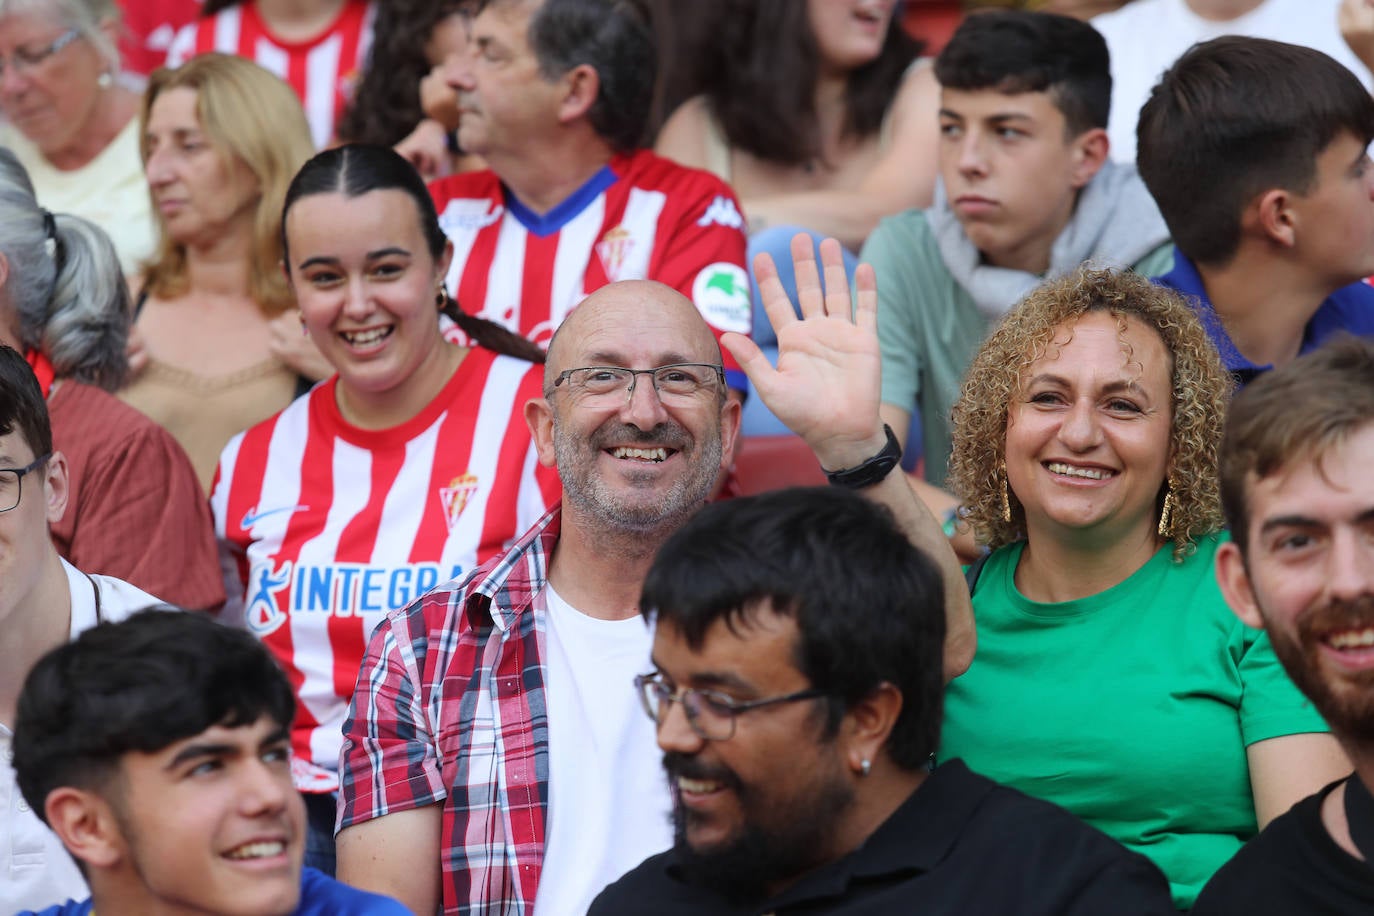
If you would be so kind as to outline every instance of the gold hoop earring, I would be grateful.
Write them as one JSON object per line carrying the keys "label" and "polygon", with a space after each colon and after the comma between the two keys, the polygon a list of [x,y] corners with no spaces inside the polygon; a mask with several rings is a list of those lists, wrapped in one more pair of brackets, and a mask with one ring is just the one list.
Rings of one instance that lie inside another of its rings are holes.
{"label": "gold hoop earring", "polygon": [[1172,538],[1172,517],[1173,505],[1171,481],[1166,481],[1166,491],[1162,506],[1161,513],[1157,529],[1159,536],[1165,538]]}

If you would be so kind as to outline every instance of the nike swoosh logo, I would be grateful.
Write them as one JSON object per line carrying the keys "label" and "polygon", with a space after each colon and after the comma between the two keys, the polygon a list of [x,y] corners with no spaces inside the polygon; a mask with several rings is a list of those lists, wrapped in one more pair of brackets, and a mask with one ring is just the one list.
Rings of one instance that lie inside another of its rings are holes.
{"label": "nike swoosh logo", "polygon": [[297,505],[286,507],[281,507],[258,512],[255,507],[246,512],[239,526],[244,529],[250,528],[258,521],[266,517],[282,513],[293,513],[310,510],[308,505]]}

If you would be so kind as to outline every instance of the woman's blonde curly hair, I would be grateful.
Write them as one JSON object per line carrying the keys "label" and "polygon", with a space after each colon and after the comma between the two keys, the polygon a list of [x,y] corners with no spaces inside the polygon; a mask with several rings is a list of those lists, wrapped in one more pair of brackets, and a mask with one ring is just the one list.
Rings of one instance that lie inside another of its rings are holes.
{"label": "woman's blonde curly hair", "polygon": [[[1174,559],[1180,560],[1192,551],[1194,539],[1222,528],[1217,461],[1225,411],[1234,383],[1193,309],[1176,293],[1129,272],[1085,268],[1041,285],[1017,305],[985,342],[973,360],[952,413],[952,452],[948,484],[963,500],[966,521],[972,525],[979,541],[994,549],[1025,537],[1023,508],[1006,486],[1004,447],[1010,404],[1019,396],[1022,379],[1029,366],[1046,354],[1059,327],[1091,311],[1106,311],[1117,318],[1123,331],[1130,316],[1158,332],[1173,359],[1171,444],[1167,485],[1172,491],[1170,519],[1166,533],[1174,542]],[[1161,486],[1158,501],[1162,502],[1167,486]],[[1011,520],[1003,518],[1009,503]]]}

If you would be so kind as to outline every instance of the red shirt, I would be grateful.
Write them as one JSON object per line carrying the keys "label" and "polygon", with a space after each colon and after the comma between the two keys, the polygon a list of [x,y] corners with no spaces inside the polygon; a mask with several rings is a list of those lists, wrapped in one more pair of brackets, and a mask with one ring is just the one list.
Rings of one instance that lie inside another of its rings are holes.
{"label": "red shirt", "polygon": [[83,572],[117,577],[162,600],[184,608],[202,610],[216,609],[226,600],[208,504],[189,458],[171,434],[143,414],[99,388],[66,379],[54,388],[48,402],[54,446],[67,457],[69,494],[64,517],[50,526],[52,538],[60,554]]}
{"label": "red shirt", "polygon": [[202,0],[121,0],[124,28],[120,43],[120,50],[124,70],[145,76],[164,64],[170,47],[178,31],[199,18]]}

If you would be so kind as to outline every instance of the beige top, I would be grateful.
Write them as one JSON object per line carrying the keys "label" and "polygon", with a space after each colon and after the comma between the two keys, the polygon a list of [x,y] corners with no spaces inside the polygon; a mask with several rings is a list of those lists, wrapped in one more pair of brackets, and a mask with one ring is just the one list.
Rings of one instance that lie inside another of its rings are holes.
{"label": "beige top", "polygon": [[0,144],[10,148],[28,172],[40,205],[55,213],[73,214],[88,219],[106,232],[114,244],[124,273],[131,277],[139,272],[141,261],[151,256],[156,238],[156,231],[138,143],[139,120],[135,116],[91,162],[76,170],[64,171],[54,168],[36,147],[9,124],[0,124]]}
{"label": "beige top", "polygon": [[234,435],[276,414],[294,399],[298,377],[293,371],[272,358],[233,373],[207,377],[151,359],[135,380],[119,393],[119,397],[163,426],[176,438],[189,456],[202,486],[208,495],[222,450]]}

